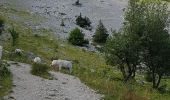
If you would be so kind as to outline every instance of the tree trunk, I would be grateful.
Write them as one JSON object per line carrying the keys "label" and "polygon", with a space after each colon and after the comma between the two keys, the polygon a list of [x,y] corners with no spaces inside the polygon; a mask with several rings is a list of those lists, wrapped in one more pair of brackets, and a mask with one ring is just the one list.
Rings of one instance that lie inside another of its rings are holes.
{"label": "tree trunk", "polygon": [[161,80],[162,79],[162,75],[159,75],[158,80],[156,84],[156,88],[158,88]]}
{"label": "tree trunk", "polygon": [[123,65],[121,65],[120,68],[121,71],[124,79],[126,78],[126,74],[125,69]]}
{"label": "tree trunk", "polygon": [[156,88],[156,78],[155,80],[156,76],[155,78],[155,72],[156,71],[152,70],[152,78],[153,88]]}

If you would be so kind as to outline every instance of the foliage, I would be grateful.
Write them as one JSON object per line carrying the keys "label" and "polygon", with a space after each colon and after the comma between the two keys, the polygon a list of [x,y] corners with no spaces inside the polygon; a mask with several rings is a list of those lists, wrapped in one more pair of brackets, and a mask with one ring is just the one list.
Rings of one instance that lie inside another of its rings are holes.
{"label": "foliage", "polygon": [[69,42],[74,45],[83,46],[83,45],[88,43],[88,41],[84,39],[84,35],[80,29],[78,28],[73,29],[70,33],[70,35],[68,39]]}
{"label": "foliage", "polygon": [[109,37],[108,41],[106,43],[104,52],[106,57],[106,61],[110,64],[113,65],[117,65],[122,73],[124,80],[127,81],[130,79],[135,77],[136,70],[136,66],[139,65],[139,58],[140,42],[138,40],[138,36],[133,34],[121,34],[119,31],[118,33],[114,31],[113,36]]}
{"label": "foliage", "polygon": [[104,25],[103,24],[101,20],[100,20],[95,32],[95,35],[93,37],[93,41],[97,43],[105,43],[107,39],[108,35],[107,32],[108,32]]}
{"label": "foliage", "polygon": [[11,33],[12,41],[12,46],[15,46],[17,44],[19,36],[19,33],[15,31],[17,30],[14,29],[14,27],[11,29],[9,29],[10,35]]}
{"label": "foliage", "polygon": [[91,26],[91,22],[89,18],[85,16],[86,17],[82,17],[81,12],[80,14],[76,19],[76,24],[83,28],[86,28]]}
{"label": "foliage", "polygon": [[10,66],[5,62],[0,62],[0,79],[4,78],[10,75],[10,72],[8,68]]}
{"label": "foliage", "polygon": [[167,9],[168,8],[166,3],[150,1],[149,2],[136,0],[130,0],[128,8],[126,9],[125,16],[125,20],[124,25],[121,31],[120,35],[113,35],[108,41],[106,47],[106,51],[105,51],[107,59],[113,64],[118,64],[119,67],[124,76],[127,76],[123,74],[126,73],[125,67],[126,65],[128,73],[132,71],[130,70],[136,69],[136,66],[141,64],[139,63],[144,63],[148,68],[151,73],[152,71],[152,76],[153,88],[158,88],[161,80],[162,76],[168,74],[170,70],[169,66],[170,64],[170,55],[166,55],[170,53],[170,37],[168,33],[169,22],[169,13]]}
{"label": "foliage", "polygon": [[9,68],[8,69],[9,65],[7,64],[8,63],[3,61],[1,62],[0,63],[0,87],[1,85],[0,90],[0,99],[2,99],[2,97],[8,93],[11,88],[12,84],[11,75]]}
{"label": "foliage", "polygon": [[153,84],[153,88],[158,88],[161,80],[162,76],[167,74],[170,70],[169,66],[170,64],[170,56],[168,55],[166,55],[170,53],[170,36],[168,32],[169,22],[170,22],[168,8],[166,2],[165,4],[160,2],[152,2],[148,3],[144,3],[144,6],[146,6],[145,14],[143,14],[143,16],[145,19],[143,23],[144,24],[142,40],[142,45],[144,49],[143,56],[145,64],[146,64],[152,73]]}

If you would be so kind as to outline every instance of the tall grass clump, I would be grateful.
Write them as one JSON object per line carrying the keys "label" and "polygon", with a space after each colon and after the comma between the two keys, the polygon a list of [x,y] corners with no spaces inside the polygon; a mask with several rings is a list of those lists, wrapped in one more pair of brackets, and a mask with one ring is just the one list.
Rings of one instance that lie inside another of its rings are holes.
{"label": "tall grass clump", "polygon": [[8,93],[11,88],[12,84],[11,75],[10,71],[8,67],[10,66],[5,62],[0,61],[0,100],[1,100],[4,95],[8,94]]}
{"label": "tall grass clump", "polygon": [[33,63],[31,71],[32,74],[38,76],[48,79],[50,79],[51,78],[49,72],[48,74],[49,68],[50,67],[46,64],[37,63]]}
{"label": "tall grass clump", "polygon": [[12,41],[12,46],[15,46],[18,42],[19,34],[14,28],[14,27],[10,29],[9,30],[10,35],[11,33]]}

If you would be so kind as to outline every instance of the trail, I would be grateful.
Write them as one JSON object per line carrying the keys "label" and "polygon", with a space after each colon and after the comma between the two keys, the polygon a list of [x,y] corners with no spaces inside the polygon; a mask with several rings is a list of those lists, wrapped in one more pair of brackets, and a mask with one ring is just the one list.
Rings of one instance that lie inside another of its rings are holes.
{"label": "trail", "polygon": [[101,96],[101,95],[95,93],[95,91],[89,88],[85,85],[77,78],[73,76],[68,75],[56,72],[49,72],[53,75],[54,79],[55,80],[49,80],[38,77],[30,74],[30,65],[21,63],[15,64],[14,64],[11,62],[10,61],[11,67],[10,65],[10,69],[13,75],[13,87],[12,91],[9,95],[5,97],[5,100],[100,100]]}

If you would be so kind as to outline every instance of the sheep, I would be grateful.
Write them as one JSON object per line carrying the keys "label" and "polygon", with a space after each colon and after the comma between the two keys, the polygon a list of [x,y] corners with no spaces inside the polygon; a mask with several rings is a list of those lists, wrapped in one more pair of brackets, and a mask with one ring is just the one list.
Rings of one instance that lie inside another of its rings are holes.
{"label": "sheep", "polygon": [[15,49],[15,54],[21,55],[23,51],[24,50],[19,49]]}
{"label": "sheep", "polygon": [[59,70],[60,71],[62,67],[64,68],[68,68],[71,74],[72,70],[72,62],[70,61],[62,60],[58,59],[60,60],[53,60],[51,64],[51,65],[55,70],[58,66]]}
{"label": "sheep", "polygon": [[35,62],[33,63],[41,63],[41,58],[39,57],[35,57],[33,61]]}

